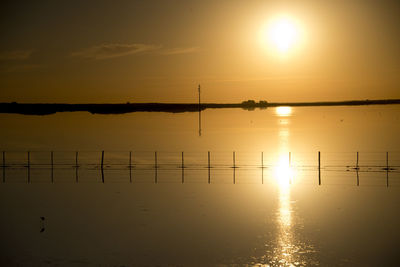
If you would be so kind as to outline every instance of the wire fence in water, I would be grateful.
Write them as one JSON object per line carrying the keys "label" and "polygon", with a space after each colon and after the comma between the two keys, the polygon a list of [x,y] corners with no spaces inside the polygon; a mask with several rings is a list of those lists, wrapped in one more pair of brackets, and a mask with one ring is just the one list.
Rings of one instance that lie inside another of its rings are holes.
{"label": "wire fence in water", "polygon": [[360,185],[361,176],[370,176],[375,173],[376,178],[385,173],[385,184],[389,187],[389,174],[396,183],[400,169],[400,152],[368,152],[340,153],[324,152],[288,153],[231,151],[208,151],[204,152],[188,151],[180,152],[162,151],[13,151],[2,151],[1,156],[2,182],[53,182],[117,182],[121,181],[138,182],[171,182],[192,182],[205,180],[209,183],[217,182],[218,178],[230,176],[233,183],[237,183],[239,178],[243,178],[243,172],[252,177],[254,181],[263,183],[272,176],[281,176],[278,171],[294,176],[300,173],[308,173],[312,180],[322,185],[324,177],[334,174],[341,176],[345,173],[353,173],[357,176],[356,185]]}

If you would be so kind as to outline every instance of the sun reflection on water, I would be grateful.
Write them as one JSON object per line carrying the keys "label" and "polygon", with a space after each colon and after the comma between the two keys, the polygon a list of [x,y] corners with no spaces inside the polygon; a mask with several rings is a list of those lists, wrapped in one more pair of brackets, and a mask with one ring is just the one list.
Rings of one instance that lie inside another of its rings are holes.
{"label": "sun reflection on water", "polygon": [[[276,114],[279,118],[279,122],[280,128],[278,134],[279,150],[273,174],[278,188],[278,205],[276,213],[277,236],[276,245],[273,253],[272,262],[272,266],[296,266],[301,265],[305,262],[301,262],[298,253],[302,247],[298,245],[295,236],[295,226],[296,228],[291,198],[291,187],[295,181],[296,174],[293,165],[293,161],[290,154],[290,136],[289,117],[292,113],[292,109],[289,107],[278,107],[276,110]],[[284,119],[281,117],[287,117]]]}
{"label": "sun reflection on water", "polygon": [[277,246],[274,257],[276,262],[277,262],[282,266],[293,266],[294,264],[293,256],[294,242],[294,236],[292,224],[293,224],[291,200],[290,195],[291,186],[291,182],[294,174],[292,169],[289,164],[289,160],[287,156],[281,155],[277,164],[274,175],[278,185],[279,191],[279,199],[277,212],[276,221],[278,227]]}

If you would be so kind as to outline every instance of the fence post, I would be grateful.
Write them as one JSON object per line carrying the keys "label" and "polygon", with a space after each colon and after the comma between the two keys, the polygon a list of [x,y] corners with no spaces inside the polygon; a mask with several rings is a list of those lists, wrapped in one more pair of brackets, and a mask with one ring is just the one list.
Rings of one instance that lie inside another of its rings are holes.
{"label": "fence post", "polygon": [[132,151],[130,151],[129,154],[129,171],[130,183],[132,183]]}
{"label": "fence post", "polygon": [[104,174],[104,167],[103,169],[104,165],[104,150],[102,151],[101,162],[101,169],[102,179],[102,183],[106,182],[105,181]]}
{"label": "fence post", "polygon": [[75,163],[76,173],[76,183],[78,183],[78,151],[76,151]]}
{"label": "fence post", "polygon": [[387,169],[386,174],[386,184],[388,188],[389,186],[389,155],[387,151],[386,154],[386,171]]}
{"label": "fence post", "polygon": [[157,151],[155,151],[155,166],[154,164],[155,170],[155,183],[158,183],[158,170],[157,155]]}
{"label": "fence post", "polygon": [[28,151],[27,153],[27,157],[28,163],[27,161],[28,173],[28,183],[30,183],[30,151]]}
{"label": "fence post", "polygon": [[262,176],[262,185],[264,182],[263,173],[264,169],[263,158],[263,150],[261,153],[261,162]]}
{"label": "fence post", "polygon": [[356,165],[356,169],[359,169],[359,153],[357,150],[357,154]]}
{"label": "fence post", "polygon": [[210,151],[208,151],[208,182],[210,185],[211,181],[211,177],[210,170],[211,172],[210,168],[211,170],[210,159]]}
{"label": "fence post", "polygon": [[233,151],[233,184],[237,183],[236,182],[236,178],[235,174],[236,168],[235,151]]}
{"label": "fence post", "polygon": [[319,185],[321,185],[321,153],[322,152],[318,151],[318,171],[319,181]]}
{"label": "fence post", "polygon": [[356,169],[355,167],[356,171],[357,181],[357,186],[359,186],[359,153],[357,150],[356,161]]}
{"label": "fence post", "polygon": [[182,185],[184,182],[184,153],[182,150],[181,155],[181,161],[182,175]]}

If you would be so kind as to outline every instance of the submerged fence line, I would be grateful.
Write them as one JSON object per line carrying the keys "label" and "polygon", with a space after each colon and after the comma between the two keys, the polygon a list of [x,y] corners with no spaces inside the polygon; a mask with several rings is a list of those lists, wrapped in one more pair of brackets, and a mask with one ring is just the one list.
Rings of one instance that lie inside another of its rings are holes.
{"label": "submerged fence line", "polygon": [[[98,162],[89,162],[84,158],[81,159],[79,151],[75,151],[74,162],[55,161],[55,154],[60,152],[49,151],[49,162],[32,162],[32,151],[26,151],[26,162],[16,162],[7,158],[8,152],[2,150],[2,182],[6,183],[7,170],[27,169],[27,182],[31,184],[31,170],[51,170],[51,182],[54,183],[54,171],[75,169],[75,182],[79,183],[79,170],[101,170],[101,181],[105,183],[105,170],[129,170],[129,181],[132,182],[134,176],[134,172],[140,170],[154,170],[154,182],[158,183],[158,174],[159,170],[181,170],[181,182],[185,183],[185,170],[207,170],[208,176],[208,183],[211,183],[212,170],[233,170],[233,183],[236,183],[236,169],[249,170],[261,169],[261,182],[264,183],[264,170],[278,167],[282,168],[295,169],[299,171],[314,171],[318,172],[318,184],[322,185],[322,173],[337,171],[356,172],[357,178],[357,185],[359,185],[359,172],[386,172],[387,182],[387,186],[389,186],[389,172],[400,173],[400,157],[395,159],[393,163],[389,165],[389,152],[385,152],[385,158],[381,159],[384,163],[360,164],[360,152],[354,153],[354,164],[322,164],[322,154],[319,150],[316,155],[316,159],[312,161],[316,164],[306,164],[302,161],[294,161],[293,152],[288,152],[287,157],[287,162],[282,162],[273,157],[273,160],[265,160],[264,152],[260,152],[259,156],[261,160],[253,163],[240,163],[237,159],[237,152],[232,150],[232,161],[229,163],[219,161],[211,158],[212,152],[207,150],[207,161],[203,162],[198,158],[193,159],[195,162],[188,163],[185,159],[184,151],[180,152],[180,162],[176,158],[174,162],[168,161],[162,162],[159,157],[158,152],[154,151],[153,163],[150,159],[140,161],[140,153],[136,154],[130,150],[125,162],[121,162],[121,157],[113,158],[113,152],[110,153],[112,157],[106,158],[107,154],[105,150],[97,152],[99,154]],[[43,151],[37,151],[33,153],[46,153]],[[270,155],[276,155],[276,153],[270,153]],[[20,152],[9,152],[12,153],[22,153]],[[368,153],[371,154],[379,154],[377,153]],[[108,162],[104,162],[107,158]],[[137,159],[135,162],[134,157]]]}

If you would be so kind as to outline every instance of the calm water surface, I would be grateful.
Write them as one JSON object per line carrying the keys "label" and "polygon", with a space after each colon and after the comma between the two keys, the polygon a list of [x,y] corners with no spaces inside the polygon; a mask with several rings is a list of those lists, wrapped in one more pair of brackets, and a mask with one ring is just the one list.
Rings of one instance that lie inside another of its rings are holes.
{"label": "calm water surface", "polygon": [[[400,106],[395,106],[359,107],[284,108],[252,111],[236,110],[208,110],[201,113],[201,138],[199,134],[199,114],[138,113],[122,115],[91,115],[87,113],[67,113],[44,116],[0,115],[2,126],[0,133],[1,149],[6,151],[7,164],[15,164],[15,168],[7,167],[5,183],[0,183],[0,228],[3,265],[50,266],[218,266],[397,266],[400,217],[400,178],[398,170],[400,165]],[[101,183],[99,164],[101,150],[106,150],[105,184]],[[54,184],[50,180],[49,151],[54,151],[56,164],[63,164],[54,169]],[[26,150],[31,150],[30,183],[27,185]],[[133,151],[133,173],[127,168],[129,151]],[[182,184],[181,151],[185,151],[184,183]],[[207,173],[207,151],[211,151],[211,177]],[[79,150],[79,172],[74,168],[75,150]],[[321,184],[319,186],[318,151],[321,151]],[[156,174],[153,164],[157,149],[159,169]],[[359,172],[355,170],[357,150],[359,153]],[[234,169],[232,151],[236,152]],[[389,173],[385,168],[388,161],[390,166]]]}

